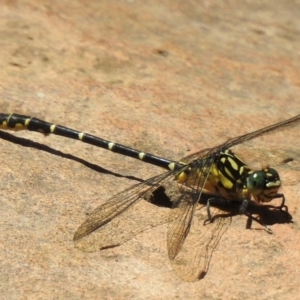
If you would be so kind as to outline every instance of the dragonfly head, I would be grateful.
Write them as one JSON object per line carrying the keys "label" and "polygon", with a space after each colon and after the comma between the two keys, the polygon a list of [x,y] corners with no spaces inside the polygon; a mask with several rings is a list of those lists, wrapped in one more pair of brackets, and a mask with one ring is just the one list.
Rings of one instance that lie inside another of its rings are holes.
{"label": "dragonfly head", "polygon": [[247,188],[248,192],[252,194],[254,198],[258,202],[269,202],[278,195],[278,190],[281,184],[280,178],[278,172],[274,169],[268,167],[258,171],[254,171],[250,173],[247,179]]}

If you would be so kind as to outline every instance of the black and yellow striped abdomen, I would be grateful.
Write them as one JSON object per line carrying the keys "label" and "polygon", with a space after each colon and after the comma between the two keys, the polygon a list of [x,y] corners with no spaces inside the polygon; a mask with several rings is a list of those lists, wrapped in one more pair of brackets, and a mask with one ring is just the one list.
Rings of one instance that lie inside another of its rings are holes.
{"label": "black and yellow striped abdomen", "polygon": [[54,124],[32,117],[16,114],[6,114],[0,113],[0,129],[17,131],[22,130],[28,130],[42,133],[46,135],[53,134],[77,140],[117,153],[137,159],[170,170],[175,170],[181,168],[183,164],[144,152],[107,140],[82,132],[59,125]]}

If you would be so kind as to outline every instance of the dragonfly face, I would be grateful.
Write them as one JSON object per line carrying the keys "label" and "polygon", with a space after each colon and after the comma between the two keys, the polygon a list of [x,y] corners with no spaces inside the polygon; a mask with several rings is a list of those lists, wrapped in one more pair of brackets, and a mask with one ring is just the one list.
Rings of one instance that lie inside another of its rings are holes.
{"label": "dragonfly face", "polygon": [[277,198],[279,194],[277,193],[279,188],[280,188],[281,184],[280,178],[278,172],[274,169],[268,167],[260,171],[255,171],[249,174],[247,178],[246,184],[248,192],[253,195],[254,199],[258,202],[268,202],[275,198]]}

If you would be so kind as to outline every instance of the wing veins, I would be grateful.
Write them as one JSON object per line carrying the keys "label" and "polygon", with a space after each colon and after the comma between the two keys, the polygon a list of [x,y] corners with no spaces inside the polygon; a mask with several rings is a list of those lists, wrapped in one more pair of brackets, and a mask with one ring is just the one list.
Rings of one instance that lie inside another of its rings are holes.
{"label": "wing veins", "polygon": [[150,193],[157,189],[157,185],[162,183],[171,176],[173,176],[173,172],[170,171],[151,178],[144,182],[132,186],[112,197],[104,203],[96,208],[79,227],[74,235],[73,241],[78,240],[91,233],[109,222],[114,218],[126,211],[128,208],[136,203],[148,193]]}
{"label": "wing veins", "polygon": [[206,169],[206,172],[203,177],[195,177],[193,186],[197,186],[197,190],[186,191],[173,203],[173,207],[170,212],[170,226],[168,232],[167,244],[168,246],[168,254],[170,261],[174,260],[180,251],[190,230],[192,223],[193,218],[197,203],[200,201],[203,189],[207,180],[211,168],[215,157],[211,156],[206,159],[203,164],[202,169]]}

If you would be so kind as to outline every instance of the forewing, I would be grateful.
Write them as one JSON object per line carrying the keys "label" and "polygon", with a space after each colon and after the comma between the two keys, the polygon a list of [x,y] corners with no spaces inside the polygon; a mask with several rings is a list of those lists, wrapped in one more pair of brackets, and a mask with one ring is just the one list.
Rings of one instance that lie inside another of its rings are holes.
{"label": "forewing", "polygon": [[[300,114],[289,119],[257,130],[246,134],[231,138],[224,142],[212,148],[207,148],[195,153],[185,157],[180,161],[187,164],[191,162],[196,159],[206,156],[208,154],[216,153],[223,148],[230,148],[241,144],[245,142],[250,141],[257,138],[261,136],[266,136],[270,134],[274,134],[283,130],[292,128],[300,124]],[[275,165],[283,163],[291,157],[285,153],[286,154],[282,155],[282,160],[279,159],[275,164]]]}
{"label": "forewing", "polygon": [[209,148],[203,149],[195,153],[189,155],[181,159],[180,162],[187,164],[188,164],[195,160],[200,159],[206,156],[208,153],[218,149],[218,147],[214,147],[216,148]]}
{"label": "forewing", "polygon": [[280,131],[291,128],[300,124],[300,114],[289,119],[257,130],[243,135],[228,139],[228,140],[219,146],[220,147],[224,147],[229,148],[234,146],[256,138],[264,135],[264,136],[272,133],[273,134]]}

